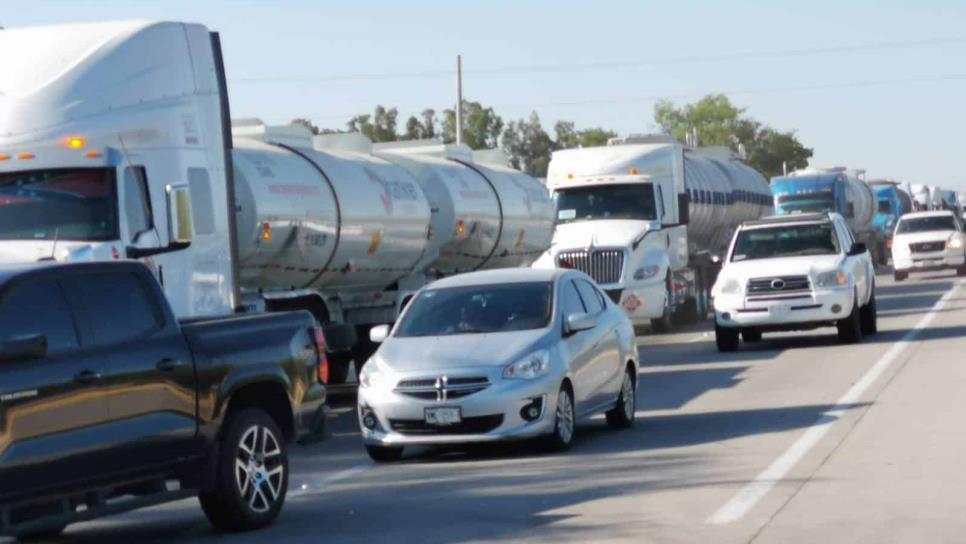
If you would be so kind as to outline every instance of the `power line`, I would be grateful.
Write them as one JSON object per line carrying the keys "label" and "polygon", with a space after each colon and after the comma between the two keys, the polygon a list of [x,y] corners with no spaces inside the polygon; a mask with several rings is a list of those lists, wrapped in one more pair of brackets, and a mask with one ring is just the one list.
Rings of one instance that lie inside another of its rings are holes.
{"label": "power line", "polygon": [[[583,63],[522,65],[482,68],[462,71],[466,75],[496,75],[522,73],[528,74],[625,68],[748,60],[761,60],[886,50],[892,50],[966,44],[966,37],[946,37],[922,40],[889,41],[860,44],[797,49],[762,51],[750,51],[709,55],[618,61],[603,61]],[[446,69],[372,73],[317,75],[287,75],[242,77],[229,79],[232,84],[313,82],[342,82],[397,79],[412,79],[431,78],[456,75],[454,70]]]}

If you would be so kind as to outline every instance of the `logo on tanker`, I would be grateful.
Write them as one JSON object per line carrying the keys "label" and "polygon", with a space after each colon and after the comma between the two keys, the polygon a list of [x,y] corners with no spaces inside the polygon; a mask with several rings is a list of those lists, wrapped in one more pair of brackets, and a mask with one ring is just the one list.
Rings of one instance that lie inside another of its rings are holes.
{"label": "logo on tanker", "polygon": [[418,197],[415,188],[412,184],[397,180],[388,180],[383,178],[367,167],[362,167],[370,181],[378,185],[381,189],[380,199],[384,207],[387,214],[392,214],[394,200],[409,201],[417,201]]}

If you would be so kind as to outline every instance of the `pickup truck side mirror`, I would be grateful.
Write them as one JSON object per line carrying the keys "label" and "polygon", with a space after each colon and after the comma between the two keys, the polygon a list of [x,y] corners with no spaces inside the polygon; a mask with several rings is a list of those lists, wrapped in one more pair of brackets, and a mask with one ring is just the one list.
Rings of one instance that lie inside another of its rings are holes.
{"label": "pickup truck side mirror", "polygon": [[389,325],[383,324],[371,328],[369,332],[370,341],[374,343],[380,343],[384,342],[389,335],[390,330]]}
{"label": "pickup truck side mirror", "polygon": [[574,313],[568,315],[566,318],[565,327],[566,333],[569,335],[585,330],[591,329],[596,326],[596,321],[593,316],[585,313]]}
{"label": "pickup truck side mirror", "polygon": [[868,251],[866,244],[862,242],[855,242],[852,246],[847,255],[850,256],[856,256],[864,254]]}
{"label": "pickup truck side mirror", "polygon": [[36,335],[20,336],[6,339],[0,342],[0,362],[14,362],[34,360],[40,359],[47,355],[48,348],[48,344],[46,336],[41,334]]}

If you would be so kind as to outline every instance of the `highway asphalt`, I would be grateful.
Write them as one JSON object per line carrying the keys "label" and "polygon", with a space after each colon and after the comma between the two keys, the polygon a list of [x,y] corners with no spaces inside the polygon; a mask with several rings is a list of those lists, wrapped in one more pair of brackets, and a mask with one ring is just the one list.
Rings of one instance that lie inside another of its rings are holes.
{"label": "highway asphalt", "polygon": [[398,464],[378,465],[369,460],[359,440],[350,395],[333,400],[333,435],[324,443],[294,448],[289,500],[275,527],[247,534],[222,534],[211,529],[193,499],[70,527],[59,541],[77,543],[132,542],[324,542],[328,543],[615,542],[917,542],[962,541],[966,532],[966,474],[961,469],[966,452],[966,289],[953,274],[933,274],[896,284],[886,275],[877,277],[880,333],[856,345],[840,346],[832,329],[766,336],[760,344],[743,344],[738,353],[718,354],[708,322],[670,335],[646,335],[639,338],[642,363],[637,424],[627,431],[610,431],[601,418],[579,426],[576,447],[564,454],[534,454],[529,445],[489,446],[462,451],[420,450]]}

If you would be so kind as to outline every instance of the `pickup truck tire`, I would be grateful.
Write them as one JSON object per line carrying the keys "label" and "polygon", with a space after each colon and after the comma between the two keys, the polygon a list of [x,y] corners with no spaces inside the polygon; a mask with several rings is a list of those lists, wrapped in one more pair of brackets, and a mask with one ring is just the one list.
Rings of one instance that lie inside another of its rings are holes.
{"label": "pickup truck tire", "polygon": [[367,445],[366,448],[368,454],[372,460],[378,463],[387,463],[399,461],[402,456],[404,448],[396,446],[387,446]]}
{"label": "pickup truck tire", "polygon": [[878,330],[877,325],[877,307],[874,287],[868,303],[861,308],[861,331],[863,335],[872,335],[877,334]]}
{"label": "pickup truck tire", "polygon": [[846,317],[836,322],[838,333],[838,337],[840,342],[848,344],[856,343],[860,341],[862,336],[862,327],[861,310],[856,297],[851,313]]}
{"label": "pickup truck tire", "polygon": [[256,408],[245,408],[236,412],[230,413],[224,427],[217,459],[215,489],[199,494],[201,505],[210,522],[219,529],[227,531],[240,531],[260,528],[271,524],[278,516],[285,500],[288,482],[288,468],[287,446],[284,436],[276,422],[263,410]]}
{"label": "pickup truck tire", "polygon": [[739,346],[739,332],[736,328],[723,327],[716,323],[715,326],[715,338],[717,347],[720,352],[734,352],[738,350]]}
{"label": "pickup truck tire", "polygon": [[351,352],[342,352],[340,353],[328,353],[327,358],[329,365],[329,384],[342,384],[346,383],[352,358]]}
{"label": "pickup truck tire", "polygon": [[894,279],[896,282],[900,282],[906,280],[908,277],[908,272],[900,271],[894,271]]}

